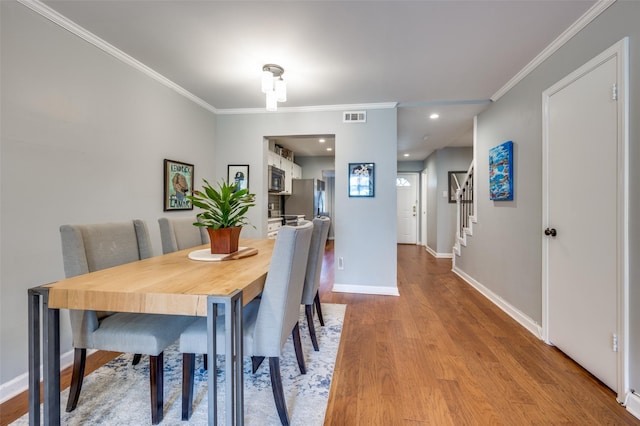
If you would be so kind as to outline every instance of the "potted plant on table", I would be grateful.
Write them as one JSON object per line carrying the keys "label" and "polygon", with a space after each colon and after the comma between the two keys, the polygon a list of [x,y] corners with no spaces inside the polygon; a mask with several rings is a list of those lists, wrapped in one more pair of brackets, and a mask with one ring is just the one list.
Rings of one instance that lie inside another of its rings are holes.
{"label": "potted plant on table", "polygon": [[231,184],[221,180],[215,188],[205,178],[202,191],[195,190],[192,195],[187,197],[193,205],[204,210],[197,214],[198,221],[194,223],[195,226],[206,227],[209,234],[211,245],[211,253],[233,253],[237,251],[240,232],[243,225],[249,224],[246,214],[250,207],[254,206],[255,194],[249,193],[248,189],[239,189],[236,184]]}

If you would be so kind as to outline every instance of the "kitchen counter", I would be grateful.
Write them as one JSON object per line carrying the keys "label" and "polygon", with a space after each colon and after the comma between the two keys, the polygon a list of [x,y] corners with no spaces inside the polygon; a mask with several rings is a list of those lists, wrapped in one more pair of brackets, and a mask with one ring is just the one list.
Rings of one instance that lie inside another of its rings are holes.
{"label": "kitchen counter", "polygon": [[285,215],[283,216],[268,218],[267,234],[267,238],[273,239],[277,237],[277,233],[283,224],[283,217],[286,216],[297,216],[298,220],[304,220],[305,215]]}

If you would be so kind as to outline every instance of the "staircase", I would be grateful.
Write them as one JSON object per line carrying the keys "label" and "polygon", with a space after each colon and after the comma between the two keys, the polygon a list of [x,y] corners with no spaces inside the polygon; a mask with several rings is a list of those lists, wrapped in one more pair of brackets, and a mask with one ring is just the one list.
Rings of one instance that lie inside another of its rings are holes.
{"label": "staircase", "polygon": [[461,246],[466,246],[467,242],[467,235],[472,235],[473,223],[477,222],[475,211],[476,204],[474,198],[474,164],[472,161],[464,180],[456,192],[457,217],[457,221],[455,242],[453,248],[455,266],[455,256],[461,256]]}

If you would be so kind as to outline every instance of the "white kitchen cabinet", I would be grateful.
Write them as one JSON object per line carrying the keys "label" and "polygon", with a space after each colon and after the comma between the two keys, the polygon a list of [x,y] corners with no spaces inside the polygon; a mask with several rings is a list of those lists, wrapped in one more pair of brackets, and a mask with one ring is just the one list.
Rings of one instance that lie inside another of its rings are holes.
{"label": "white kitchen cabinet", "polygon": [[280,193],[283,195],[290,195],[292,190],[292,179],[302,179],[302,172],[301,167],[290,160],[281,156],[275,152],[269,150],[268,152],[267,159],[268,165],[276,167],[284,171],[285,175],[284,190]]}
{"label": "white kitchen cabinet", "polygon": [[293,163],[292,168],[292,178],[295,179],[302,179],[302,173],[301,166],[297,165],[298,164]]}
{"label": "white kitchen cabinet", "polygon": [[271,239],[275,239],[277,236],[278,232],[282,225],[282,221],[281,218],[270,218],[272,219],[268,219],[267,236],[267,238]]}
{"label": "white kitchen cabinet", "polygon": [[281,168],[281,161],[282,157],[279,156],[279,155],[272,151],[268,151],[268,157],[267,155],[268,161],[268,165],[273,166],[279,168]]}
{"label": "white kitchen cabinet", "polygon": [[291,194],[292,186],[293,164],[292,162],[282,157],[281,162],[282,169],[285,173],[285,188],[284,192],[287,194]]}

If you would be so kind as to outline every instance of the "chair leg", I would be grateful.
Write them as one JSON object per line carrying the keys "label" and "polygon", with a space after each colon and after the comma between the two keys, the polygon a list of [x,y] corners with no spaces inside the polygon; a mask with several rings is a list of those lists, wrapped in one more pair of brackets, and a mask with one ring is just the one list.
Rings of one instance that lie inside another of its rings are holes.
{"label": "chair leg", "polygon": [[193,394],[194,370],[195,358],[195,354],[191,353],[183,353],[182,383],[182,421],[188,421],[192,414]]}
{"label": "chair leg", "polygon": [[265,357],[261,356],[253,356],[251,357],[252,361],[252,374],[256,374],[255,373],[263,361]]}
{"label": "chair leg", "polygon": [[151,408],[152,424],[157,424],[161,422],[163,418],[163,351],[158,356],[149,356],[150,362],[150,378]]}
{"label": "chair leg", "polygon": [[305,309],[308,327],[313,346],[315,351],[319,351],[319,347],[316,335],[314,322],[313,317],[313,304],[309,305],[305,305]]}
{"label": "chair leg", "polygon": [[315,304],[321,326],[323,326],[325,325],[322,313],[320,300],[319,297],[319,292],[316,292],[314,299]]}
{"label": "chair leg", "polygon": [[83,382],[86,360],[86,348],[75,348],[74,353],[74,361],[70,389],[66,408],[66,412],[71,412],[76,408]]}
{"label": "chair leg", "polygon": [[296,356],[301,373],[302,374],[306,374],[306,368],[302,348],[299,330],[299,323],[296,323],[292,331],[292,335]]}
{"label": "chair leg", "polygon": [[142,354],[134,354],[133,361],[132,360],[132,365],[138,365],[139,361],[140,362]]}
{"label": "chair leg", "polygon": [[289,418],[283,391],[282,382],[280,371],[279,357],[270,357],[269,361],[271,382],[276,406],[281,422],[283,426],[289,426]]}

